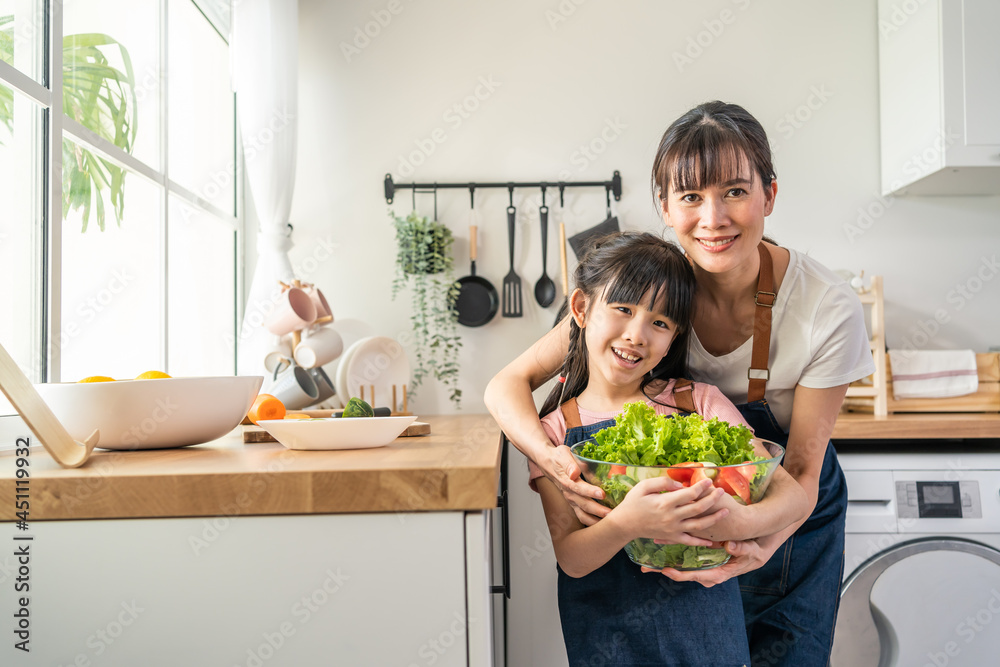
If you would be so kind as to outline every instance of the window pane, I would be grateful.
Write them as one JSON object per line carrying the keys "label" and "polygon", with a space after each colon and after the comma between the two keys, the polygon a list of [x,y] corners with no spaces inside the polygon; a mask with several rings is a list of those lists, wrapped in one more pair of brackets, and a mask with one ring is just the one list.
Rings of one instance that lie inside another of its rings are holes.
{"label": "window pane", "polygon": [[212,375],[232,375],[235,371],[234,333],[236,305],[236,273],[235,232],[231,226],[174,197],[169,198],[168,249],[168,372],[175,376]]}
{"label": "window pane", "polygon": [[169,0],[168,68],[170,84],[169,107],[169,175],[172,180],[228,213],[235,214],[234,158],[235,154],[234,98],[231,89],[228,46],[190,0]]}
{"label": "window pane", "polygon": [[44,83],[45,70],[46,37],[47,34],[43,0],[0,0],[0,58],[39,83]]}
{"label": "window pane", "polygon": [[0,85],[0,95],[11,112],[0,122],[0,201],[3,207],[0,217],[0,284],[5,286],[0,297],[0,342],[32,381],[41,381],[41,278],[43,271],[40,255],[42,196],[41,109],[32,102]]}
{"label": "window pane", "polygon": [[160,123],[159,4],[157,0],[90,0],[64,3],[63,85],[65,114],[106,138],[154,168],[160,169]]}
{"label": "window pane", "polygon": [[[62,347],[61,380],[74,381],[90,375],[105,375],[121,379],[131,378],[147,370],[161,370],[162,292],[161,189],[134,174],[127,174],[122,191],[124,213],[121,224],[109,220],[102,231],[96,223],[85,224],[80,210],[71,209],[63,219],[62,248]],[[69,155],[85,165],[101,159],[64,138],[64,163]],[[112,206],[107,188],[92,195],[94,203],[101,200],[106,209]]]}

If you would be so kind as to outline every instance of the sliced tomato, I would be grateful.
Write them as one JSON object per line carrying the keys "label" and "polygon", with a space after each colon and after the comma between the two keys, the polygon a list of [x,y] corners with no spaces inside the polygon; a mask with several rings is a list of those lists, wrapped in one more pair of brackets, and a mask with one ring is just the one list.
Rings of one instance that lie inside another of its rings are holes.
{"label": "sliced tomato", "polygon": [[690,486],[692,476],[696,470],[693,469],[703,467],[703,464],[699,462],[683,462],[666,469],[666,473],[670,478],[682,483],[685,487]]}
{"label": "sliced tomato", "polygon": [[626,466],[622,465],[612,465],[610,469],[609,476],[610,477],[621,475],[626,475]]}
{"label": "sliced tomato", "polygon": [[750,462],[748,462],[744,465],[743,465],[736,469],[744,476],[748,483],[752,481],[757,471],[757,465]]}
{"label": "sliced tomato", "polygon": [[714,482],[715,486],[721,488],[727,493],[738,497],[746,504],[751,504],[749,484],[745,476],[736,468],[727,467],[723,467],[719,469]]}

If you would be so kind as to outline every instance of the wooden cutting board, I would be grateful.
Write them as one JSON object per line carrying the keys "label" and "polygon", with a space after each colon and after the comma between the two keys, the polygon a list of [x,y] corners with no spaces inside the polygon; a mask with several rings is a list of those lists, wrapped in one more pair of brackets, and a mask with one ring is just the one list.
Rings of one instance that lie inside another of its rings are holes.
{"label": "wooden cutting board", "polygon": [[[251,424],[243,425],[243,443],[252,443],[276,442],[275,438],[269,433],[262,428]],[[431,431],[429,423],[416,421],[411,424],[399,437],[407,437],[429,435]],[[331,412],[329,411],[303,411],[307,413],[312,412]],[[328,417],[331,415],[327,414],[321,416]],[[320,415],[310,415],[319,417]]]}

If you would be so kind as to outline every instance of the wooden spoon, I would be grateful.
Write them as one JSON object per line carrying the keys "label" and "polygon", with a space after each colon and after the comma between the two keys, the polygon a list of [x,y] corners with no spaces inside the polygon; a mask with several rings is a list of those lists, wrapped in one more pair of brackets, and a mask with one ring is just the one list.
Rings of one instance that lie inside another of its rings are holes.
{"label": "wooden spoon", "polygon": [[82,443],[73,439],[39,395],[31,383],[4,348],[0,344],[0,388],[28,426],[52,457],[63,467],[73,468],[81,466],[90,456],[99,439],[99,431],[95,429]]}

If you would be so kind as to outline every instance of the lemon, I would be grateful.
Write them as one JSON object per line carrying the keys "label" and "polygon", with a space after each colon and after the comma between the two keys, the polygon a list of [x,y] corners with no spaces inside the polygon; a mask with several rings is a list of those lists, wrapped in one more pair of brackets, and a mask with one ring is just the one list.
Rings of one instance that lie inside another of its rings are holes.
{"label": "lemon", "polygon": [[134,379],[138,380],[157,379],[171,378],[171,376],[166,373],[160,371],[153,370],[147,371],[139,375]]}
{"label": "lemon", "polygon": [[112,382],[116,379],[106,376],[89,376],[78,381],[78,383],[83,383],[106,382]]}

